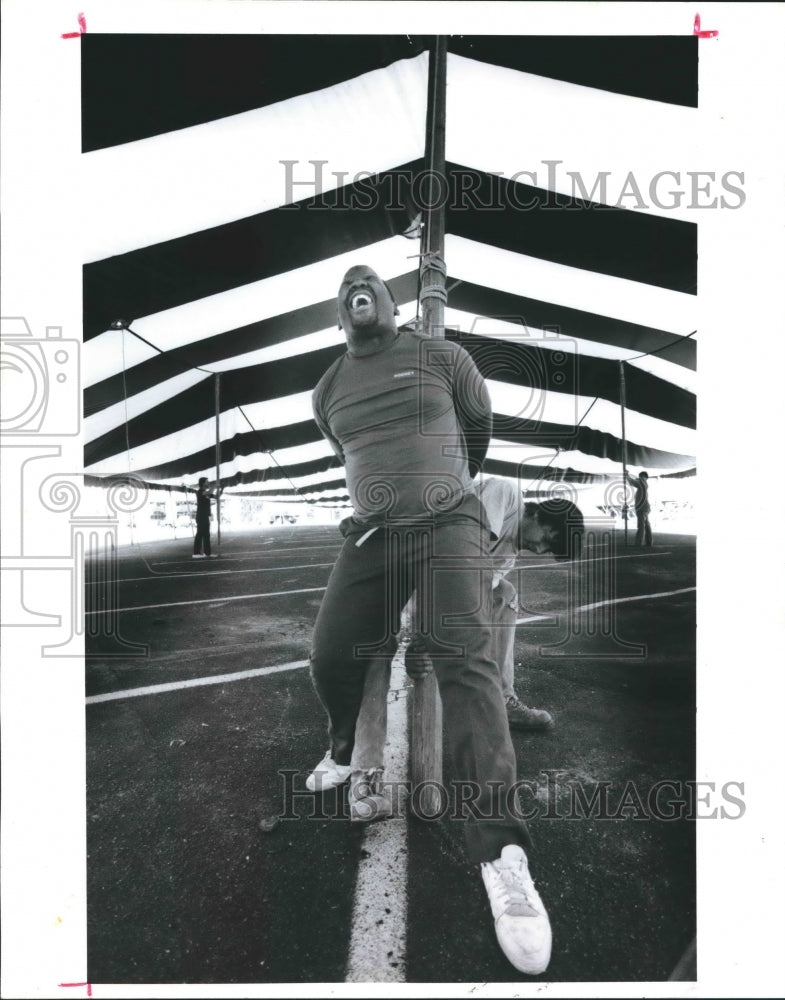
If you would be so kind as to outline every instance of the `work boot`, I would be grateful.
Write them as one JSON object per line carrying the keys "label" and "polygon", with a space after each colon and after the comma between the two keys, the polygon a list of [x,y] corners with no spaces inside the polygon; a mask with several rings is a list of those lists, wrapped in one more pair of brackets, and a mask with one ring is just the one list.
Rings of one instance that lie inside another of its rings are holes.
{"label": "work boot", "polygon": [[516,695],[511,695],[505,701],[509,728],[519,730],[543,730],[552,728],[554,724],[552,716],[547,711],[529,707],[523,704]]}

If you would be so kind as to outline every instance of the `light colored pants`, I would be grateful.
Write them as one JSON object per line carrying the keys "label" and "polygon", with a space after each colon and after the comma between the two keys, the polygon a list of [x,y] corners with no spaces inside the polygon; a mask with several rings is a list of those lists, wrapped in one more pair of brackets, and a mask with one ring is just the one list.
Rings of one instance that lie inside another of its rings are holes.
{"label": "light colored pants", "polygon": [[493,590],[492,645],[491,654],[499,669],[503,696],[505,700],[515,695],[514,684],[514,647],[517,616],[517,591],[509,580],[503,576]]}
{"label": "light colored pants", "polygon": [[384,767],[384,748],[387,726],[387,702],[391,669],[391,658],[378,658],[368,663],[361,705],[356,724],[354,744],[351,761],[352,769],[365,771]]}

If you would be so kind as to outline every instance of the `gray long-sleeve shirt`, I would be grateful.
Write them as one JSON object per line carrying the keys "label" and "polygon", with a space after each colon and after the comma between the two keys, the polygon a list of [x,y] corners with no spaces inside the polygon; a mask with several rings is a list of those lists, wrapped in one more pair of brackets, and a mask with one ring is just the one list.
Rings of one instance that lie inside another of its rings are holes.
{"label": "gray long-sleeve shirt", "polygon": [[486,455],[493,417],[486,384],[468,353],[457,344],[401,331],[389,347],[372,355],[354,356],[347,352],[332,365],[318,383],[313,396],[314,417],[320,429],[346,467],[347,485],[357,520],[373,525],[392,518],[419,519],[457,507]]}

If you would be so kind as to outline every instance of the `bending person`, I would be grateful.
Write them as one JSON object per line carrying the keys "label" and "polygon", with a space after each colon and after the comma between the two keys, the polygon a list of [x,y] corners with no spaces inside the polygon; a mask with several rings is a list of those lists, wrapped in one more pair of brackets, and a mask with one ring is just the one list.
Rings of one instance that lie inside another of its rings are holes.
{"label": "bending person", "polygon": [[[584,527],[583,517],[576,505],[569,501],[558,499],[541,503],[524,501],[520,491],[511,480],[488,477],[477,483],[475,489],[485,508],[490,526],[492,541],[489,558],[493,571],[492,637],[494,658],[498,666],[509,727],[518,730],[544,730],[553,727],[553,717],[545,710],[527,707],[519,698],[514,688],[514,647],[518,608],[518,593],[509,578],[520,552],[529,551],[538,554],[554,553],[560,560],[580,557]],[[429,673],[431,666],[420,637],[415,636],[407,650],[406,659],[407,672],[414,678]]]}
{"label": "bending person", "polygon": [[549,712],[526,706],[517,695],[514,686],[514,646],[518,607],[518,594],[510,579],[518,554],[524,550],[538,554],[554,553],[560,560],[580,556],[582,546],[583,518],[577,506],[569,501],[557,499],[540,503],[525,502],[516,484],[509,480],[487,477],[477,484],[476,489],[488,515],[492,535],[497,535],[490,552],[493,569],[493,652],[499,669],[509,728],[520,730],[539,730],[551,728],[554,723]]}

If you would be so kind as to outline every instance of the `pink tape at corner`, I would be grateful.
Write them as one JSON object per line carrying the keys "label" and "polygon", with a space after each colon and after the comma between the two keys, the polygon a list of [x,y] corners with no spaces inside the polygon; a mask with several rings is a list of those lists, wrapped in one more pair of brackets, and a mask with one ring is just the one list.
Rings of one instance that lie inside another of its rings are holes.
{"label": "pink tape at corner", "polygon": [[72,32],[64,33],[60,36],[63,38],[77,38],[87,32],[85,13],[79,13],[77,17],[79,28],[79,32]]}
{"label": "pink tape at corner", "polygon": [[700,14],[697,12],[694,19],[693,34],[700,38],[713,38],[718,37],[718,31],[714,30],[701,30],[701,23]]}

